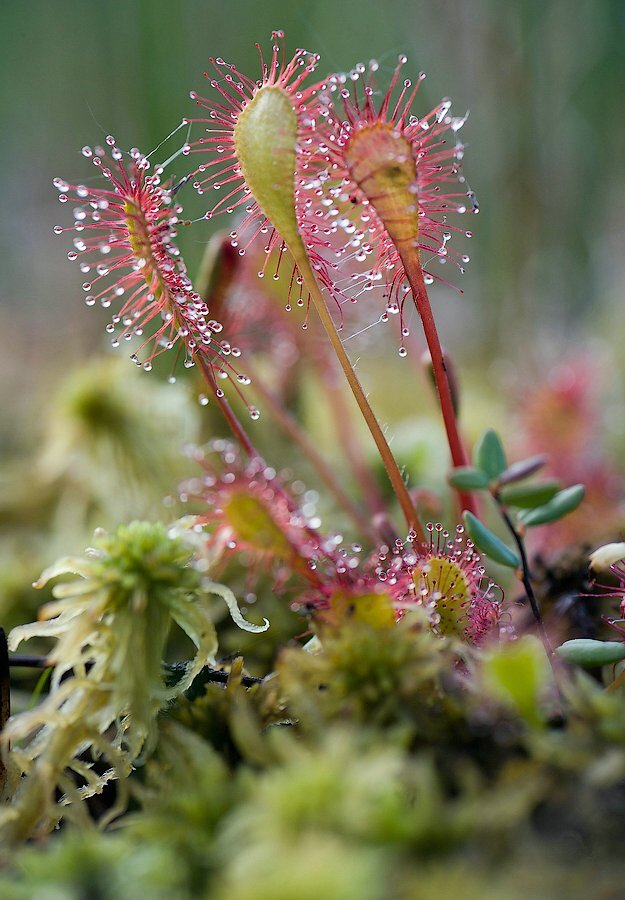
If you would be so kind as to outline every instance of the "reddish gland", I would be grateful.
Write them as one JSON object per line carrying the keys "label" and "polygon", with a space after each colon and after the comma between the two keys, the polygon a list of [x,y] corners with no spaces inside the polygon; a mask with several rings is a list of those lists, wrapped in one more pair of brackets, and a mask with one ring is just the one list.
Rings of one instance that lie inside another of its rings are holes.
{"label": "reddish gland", "polygon": [[143,271],[143,275],[148,285],[151,286],[155,275],[161,287],[161,280],[158,274],[158,265],[153,255],[151,242],[147,222],[139,205],[129,200],[125,200],[123,208],[126,218],[126,223],[128,230],[128,237],[132,251],[136,258],[142,260],[145,264]]}
{"label": "reddish gland", "polygon": [[432,603],[439,618],[437,625],[439,633],[464,637],[469,623],[469,608],[471,601],[471,591],[466,577],[458,563],[443,556],[433,556],[421,567],[416,570],[413,577],[417,591],[423,596],[426,603]]}
{"label": "reddish gland", "polygon": [[[410,141],[390,124],[379,121],[354,132],[345,146],[344,154],[350,175],[378,215],[398,252],[409,282],[414,302],[421,318],[433,365],[442,413],[454,467],[460,467],[469,464],[457,427],[454,407],[443,354],[426,291],[418,248],[419,224],[418,218],[417,165]],[[477,513],[475,502],[471,494],[460,491],[459,495],[462,508]]]}
{"label": "reddish gland", "polygon": [[418,219],[418,205],[415,191],[417,180],[416,162],[413,157],[411,144],[403,135],[385,123],[378,123],[354,132],[345,149],[345,157],[353,180],[360,188],[376,211],[401,255],[403,245],[407,244],[412,248],[416,246],[419,232]]}

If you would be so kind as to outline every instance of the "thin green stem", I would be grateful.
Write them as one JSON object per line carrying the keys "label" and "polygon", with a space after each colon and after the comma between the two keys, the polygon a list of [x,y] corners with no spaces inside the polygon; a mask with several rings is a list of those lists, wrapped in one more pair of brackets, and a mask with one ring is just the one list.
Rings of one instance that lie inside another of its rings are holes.
{"label": "thin green stem", "polygon": [[297,422],[264,384],[262,379],[247,364],[247,368],[252,380],[253,388],[261,398],[279,427],[305,455],[320,477],[333,494],[337,502],[353,521],[357,528],[373,537],[371,524],[345,491],[333,469],[319,452],[309,437],[299,426]]}
{"label": "thin green stem", "polygon": [[496,492],[493,496],[503,519],[510,532],[517,547],[521,561],[521,579],[533,614],[536,621],[539,634],[550,663],[554,679],[555,688],[561,704],[564,705],[564,701],[557,664],[557,658],[547,634],[541,614],[539,604],[533,588],[531,572],[522,535],[517,529]]}
{"label": "thin green stem", "polygon": [[336,372],[334,368],[330,369],[320,361],[315,361],[315,366],[318,376],[325,386],[331,413],[333,417],[338,437],[354,475],[361,488],[366,503],[371,513],[385,518],[386,510],[384,499],[359,442],[354,436],[350,414],[346,404],[342,385],[336,383]]}
{"label": "thin green stem", "polygon": [[550,644],[541,614],[539,604],[533,586],[531,572],[523,539],[497,494],[493,494],[501,515],[517,547],[521,561],[521,579],[543,643],[550,657],[553,655],[553,649]]}
{"label": "thin green stem", "polygon": [[[410,252],[405,250],[401,253],[402,261],[411,290],[414,302],[421,319],[426,340],[432,361],[432,368],[453,465],[459,467],[468,465],[468,457],[458,429],[453,399],[443,353],[423,276],[421,265],[417,250],[411,248]],[[463,510],[478,514],[475,498],[470,492],[458,491],[459,499]]]}
{"label": "thin green stem", "polygon": [[410,530],[414,532],[419,540],[425,540],[425,535],[412,500],[400,472],[399,468],[347,355],[307,257],[303,252],[297,253],[298,248],[291,248],[294,257],[312,300],[354,396],[380,454],[393,489]]}

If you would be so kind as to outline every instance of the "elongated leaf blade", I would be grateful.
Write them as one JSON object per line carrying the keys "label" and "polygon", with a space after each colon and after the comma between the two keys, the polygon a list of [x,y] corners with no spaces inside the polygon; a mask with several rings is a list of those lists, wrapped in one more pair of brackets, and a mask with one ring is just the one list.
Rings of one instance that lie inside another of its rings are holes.
{"label": "elongated leaf blade", "polygon": [[611,664],[625,659],[625,643],[593,640],[589,639],[575,639],[566,642],[556,649],[556,655],[568,662],[587,667],[596,667]]}
{"label": "elongated leaf blade", "polygon": [[551,500],[562,488],[561,482],[553,480],[530,484],[514,484],[504,488],[499,492],[499,496],[502,502],[507,506],[512,506],[525,509],[532,509],[545,504]]}
{"label": "elongated leaf blade", "polygon": [[504,448],[498,435],[493,429],[487,429],[479,440],[474,449],[473,460],[475,467],[481,470],[488,476],[489,480],[496,480],[506,468],[506,460]]}
{"label": "elongated leaf blade", "polygon": [[520,514],[519,519],[527,528],[550,523],[558,520],[576,509],[584,499],[585,489],[583,485],[578,484],[558,492],[548,503]]}
{"label": "elongated leaf blade", "polygon": [[548,462],[548,456],[545,454],[539,454],[514,463],[507,467],[501,475],[499,480],[502,485],[511,483],[523,480],[534,474]]}
{"label": "elongated leaf blade", "polygon": [[521,561],[516,552],[509,547],[495,534],[469,511],[465,511],[463,518],[468,535],[477,547],[496,563],[515,569],[521,567]]}
{"label": "elongated leaf blade", "polygon": [[487,475],[479,469],[467,466],[468,467],[458,467],[451,472],[448,477],[448,481],[451,486],[463,490],[474,490],[485,489],[489,483],[489,479]]}

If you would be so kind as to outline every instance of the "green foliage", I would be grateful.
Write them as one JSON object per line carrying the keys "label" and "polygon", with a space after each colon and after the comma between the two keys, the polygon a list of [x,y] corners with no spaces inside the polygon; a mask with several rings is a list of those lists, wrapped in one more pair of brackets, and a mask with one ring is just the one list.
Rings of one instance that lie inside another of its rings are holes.
{"label": "green foliage", "polygon": [[[46,833],[65,815],[84,824],[91,820],[83,802],[102,792],[111,780],[119,784],[118,799],[104,817],[105,821],[125,810],[126,782],[134,764],[153,749],[156,738],[156,718],[160,709],[185,691],[206,663],[214,662],[218,643],[211,612],[213,594],[224,598],[237,625],[253,631],[265,631],[266,626],[252,626],[242,618],[231,590],[207,579],[182,526],[168,529],[160,523],[133,522],[110,535],[96,534],[95,546],[85,557],[65,558],[42,574],[41,584],[61,575],[72,575],[72,581],[54,585],[55,600],[40,611],[40,622],[15,628],[8,639],[11,650],[32,636],[57,640],[47,656],[53,669],[49,694],[41,703],[12,717],[3,729],[2,740],[8,772],[5,793],[10,802],[0,809],[0,842],[11,845],[35,834]],[[195,646],[195,655],[175,684],[166,686],[161,669],[171,626],[178,625]],[[101,773],[94,764],[105,759],[108,767]]]}
{"label": "green foliage", "polygon": [[263,503],[254,496],[246,494],[244,490],[232,492],[225,505],[224,513],[227,521],[239,539],[260,552],[265,552],[279,558],[289,558],[294,556],[294,550],[288,542],[284,532],[274,520],[270,512]]}
{"label": "green foliage", "polygon": [[499,700],[513,709],[515,713],[530,724],[535,725],[542,723],[546,716],[544,705],[548,689],[553,688],[548,660],[542,645],[537,639],[531,636],[526,636],[513,643],[505,644],[492,650],[484,658],[482,668],[482,677],[486,690]]}
{"label": "green foliage", "polygon": [[565,661],[586,667],[592,667],[608,665],[625,659],[625,642],[603,641],[588,639],[576,639],[565,642],[557,648],[556,653]]}
{"label": "green foliage", "polygon": [[544,454],[539,454],[516,462],[508,466],[501,474],[498,481],[502,485],[512,484],[527,478],[539,471],[548,462],[548,457]]}
{"label": "green foliage", "polygon": [[519,519],[526,527],[542,525],[554,522],[575,510],[581,503],[584,497],[585,489],[583,485],[578,484],[558,492],[546,503],[520,514]]}
{"label": "green foliage", "polygon": [[[323,652],[309,653],[300,649],[286,649],[278,660],[278,673],[300,727],[315,729],[325,720],[350,720],[376,728],[398,728],[415,739],[435,743],[445,743],[457,729],[456,739],[464,729],[462,713],[455,697],[453,672],[459,649],[454,642],[434,637],[423,616],[408,615],[393,629],[375,629],[365,623],[350,622],[337,629],[325,629],[321,636]],[[449,690],[442,688],[445,681]]]}
{"label": "green foliage", "polygon": [[19,876],[6,876],[0,883],[0,899],[5,900],[32,900],[36,898],[49,898],[53,900],[82,900],[87,897],[96,897],[100,900],[134,900],[139,897],[148,897],[152,900],[170,900],[181,895],[176,893],[184,876],[182,861],[171,850],[161,845],[146,845],[139,847],[120,835],[103,837],[96,831],[72,829],[64,833],[63,839],[54,841],[45,848],[33,848],[23,851],[19,857]]}
{"label": "green foliage", "polygon": [[522,563],[517,553],[510,548],[493,532],[471,513],[466,511],[463,516],[468,535],[479,549],[495,562],[511,568],[519,568]]}
{"label": "green foliage", "polygon": [[[27,848],[14,855],[0,880],[0,897],[60,896],[77,899],[97,889],[104,898],[145,896],[219,900],[234,896],[261,898],[328,897],[380,900],[434,899],[453,889],[474,900],[546,895],[581,898],[600,885],[608,897],[623,874],[615,817],[625,814],[620,786],[625,778],[625,732],[621,698],[580,676],[566,682],[567,721],[552,727],[548,717],[555,701],[549,667],[541,643],[528,637],[482,654],[463,657],[457,642],[435,637],[418,616],[387,630],[349,621],[323,628],[316,652],[292,648],[282,652],[275,677],[248,691],[240,685],[241,664],[234,664],[227,688],[209,684],[191,700],[180,696],[160,721],[157,746],[142,775],[131,782],[135,808],[122,829],[104,833],[67,828],[43,850]],[[584,841],[590,863],[577,859],[579,839]],[[575,880],[569,881],[564,871],[575,863]]]}
{"label": "green foliage", "polygon": [[480,469],[469,467],[458,467],[452,471],[448,477],[448,481],[451,486],[463,490],[477,490],[487,488],[489,483],[489,478],[487,474]]}
{"label": "green foliage", "polygon": [[499,492],[499,497],[503,505],[516,507],[533,509],[546,503],[552,499],[558,492],[561,488],[561,482],[554,480],[541,482],[525,485],[515,484],[505,487]]}
{"label": "green foliage", "polygon": [[[142,520],[99,535],[86,555],[64,558],[43,577],[62,577],[34,623],[14,629],[11,648],[32,637],[55,664],[50,691],[36,699],[13,678],[14,715],[2,736],[6,781],[0,811],[0,899],[121,898],[304,900],[431,900],[459,896],[472,900],[621,896],[624,871],[619,824],[625,814],[625,675],[619,673],[608,689],[578,670],[549,659],[540,641],[524,634],[523,611],[510,602],[479,646],[467,636],[470,604],[484,572],[474,553],[465,570],[446,556],[412,567],[418,541],[396,542],[394,509],[370,478],[340,401],[336,403],[337,442],[348,450],[336,470],[363,503],[365,551],[346,549],[356,537],[339,517],[330,526],[345,534],[344,547],[316,530],[294,505],[278,518],[272,492],[261,502],[249,488],[214,494],[215,533],[207,535],[190,520],[171,527]],[[3,625],[35,619],[32,578],[55,557],[57,540],[75,548],[92,526],[162,515],[162,499],[187,470],[178,446],[197,432],[197,407],[185,392],[127,372],[125,361],[90,364],[45,398],[50,413],[32,458],[17,461],[8,478],[19,483],[0,504],[0,516],[11,534],[1,549]],[[225,294],[253,253],[231,251],[237,266],[200,293],[218,319],[240,319],[253,370],[281,387],[284,411],[319,417],[320,445],[326,442],[329,404],[319,397],[322,381],[339,400],[327,360],[316,347],[308,409],[297,354],[301,336],[275,318],[247,272],[236,285],[234,313]],[[523,538],[526,527],[556,522],[582,502],[582,485],[562,490],[559,482],[522,483],[546,463],[542,455],[508,465],[501,438],[490,428],[475,445],[474,465],[453,470],[448,483],[463,491],[487,491]],[[291,244],[301,242],[291,197],[282,195],[272,169],[296,164],[295,128],[274,129],[281,112],[294,119],[291,101],[271,86],[234,134],[252,190]],[[400,392],[395,371],[385,358],[372,382],[389,403],[406,402],[406,464],[419,513],[440,522],[446,518],[438,424],[416,420],[417,391]],[[117,58],[155,66],[156,83],[167,77],[157,46],[164,2],[128,9],[128,29],[116,28]],[[508,61],[507,27],[534,51],[551,31],[561,37],[564,9],[537,23],[534,13],[501,12],[501,40],[491,41]],[[607,667],[625,658],[624,644],[584,639],[564,642],[556,653],[571,664]],[[542,237],[527,209],[500,212],[526,271]],[[489,559],[519,569],[522,559],[486,525],[467,512],[466,531]],[[590,54],[562,54],[574,61],[575,103],[603,122],[606,108],[577,95],[584,65],[593,65],[603,84],[607,50],[593,46]],[[568,636],[561,600],[579,612],[580,576],[547,605],[546,631]],[[518,305],[518,292],[501,290],[501,253],[493,253],[488,275],[499,298]],[[420,33],[431,41],[446,15],[422,4]],[[272,464],[300,462],[298,442],[284,450],[269,433]],[[19,325],[32,360],[41,352],[37,331]],[[203,40],[196,10],[187,17],[190,43]],[[502,89],[488,66],[486,106]],[[592,204],[584,203],[583,228],[562,217],[586,239]],[[51,13],[38,18],[42,35],[63,20]],[[177,27],[167,31],[167,50],[181,49]],[[255,625],[243,619],[234,596],[244,598]],[[192,498],[213,477],[201,475],[188,490]],[[510,316],[482,316],[484,332]],[[585,298],[584,282],[569,264],[571,282]],[[580,17],[609,23],[610,17],[593,9]],[[521,51],[513,89],[528,67]],[[256,366],[254,328],[265,342]],[[153,374],[167,375],[169,362],[160,356]],[[398,600],[391,587],[403,578],[408,586]],[[138,231],[130,224],[130,249],[138,249]],[[301,506],[316,509],[302,485]],[[267,677],[249,689],[248,672]],[[164,91],[143,92],[158,106]],[[535,95],[551,109],[554,100],[539,90]],[[210,681],[217,666],[228,683]],[[352,17],[363,38],[370,26]],[[532,141],[528,118],[519,131]],[[482,417],[473,407],[469,430]],[[148,328],[168,323],[157,315]]]}
{"label": "green foliage", "polygon": [[474,466],[481,471],[487,476],[489,481],[495,480],[503,473],[506,468],[506,458],[504,449],[501,440],[496,432],[492,429],[487,429],[479,439],[473,451],[473,458]]}

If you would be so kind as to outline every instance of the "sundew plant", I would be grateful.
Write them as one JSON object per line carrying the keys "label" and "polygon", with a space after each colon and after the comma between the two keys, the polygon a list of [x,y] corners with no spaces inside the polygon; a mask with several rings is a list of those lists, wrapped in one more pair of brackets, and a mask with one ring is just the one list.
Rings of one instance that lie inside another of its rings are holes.
{"label": "sundew plant", "polygon": [[[492,427],[477,435],[450,348],[443,350],[437,328],[436,282],[458,287],[468,275],[468,248],[479,204],[465,174],[464,115],[455,115],[448,97],[429,109],[420,102],[423,79],[403,55],[388,73],[376,62],[325,75],[319,53],[289,47],[277,30],[252,73],[211,57],[203,89],[191,91],[181,124],[166,138],[170,152],[129,150],[112,136],[82,150],[86,171],[53,180],[65,214],[55,231],[80,274],[86,305],[108,309],[110,335],[119,359],[91,364],[60,393],[37,472],[48,501],[41,529],[75,535],[98,525],[90,547],[47,566],[34,587],[49,591],[35,621],[14,625],[0,645],[1,747],[0,896],[56,896],[151,897],[358,898],[588,896],[601,872],[607,897],[623,875],[615,816],[625,814],[625,553],[619,515],[593,515],[594,494],[574,477],[579,442],[537,445],[526,428],[528,454]],[[437,404],[437,451],[449,474],[436,485],[393,448],[385,409],[369,400],[367,358],[353,360],[348,340],[367,321],[395,328],[390,350],[406,373],[394,388],[410,397],[427,383]],[[191,233],[208,244],[199,273],[188,270],[179,248]],[[326,410],[323,435],[308,432],[304,412],[312,389]],[[197,439],[178,453],[165,423],[186,423]],[[188,392],[200,405],[185,419]],[[152,500],[167,495],[156,522]]]}

